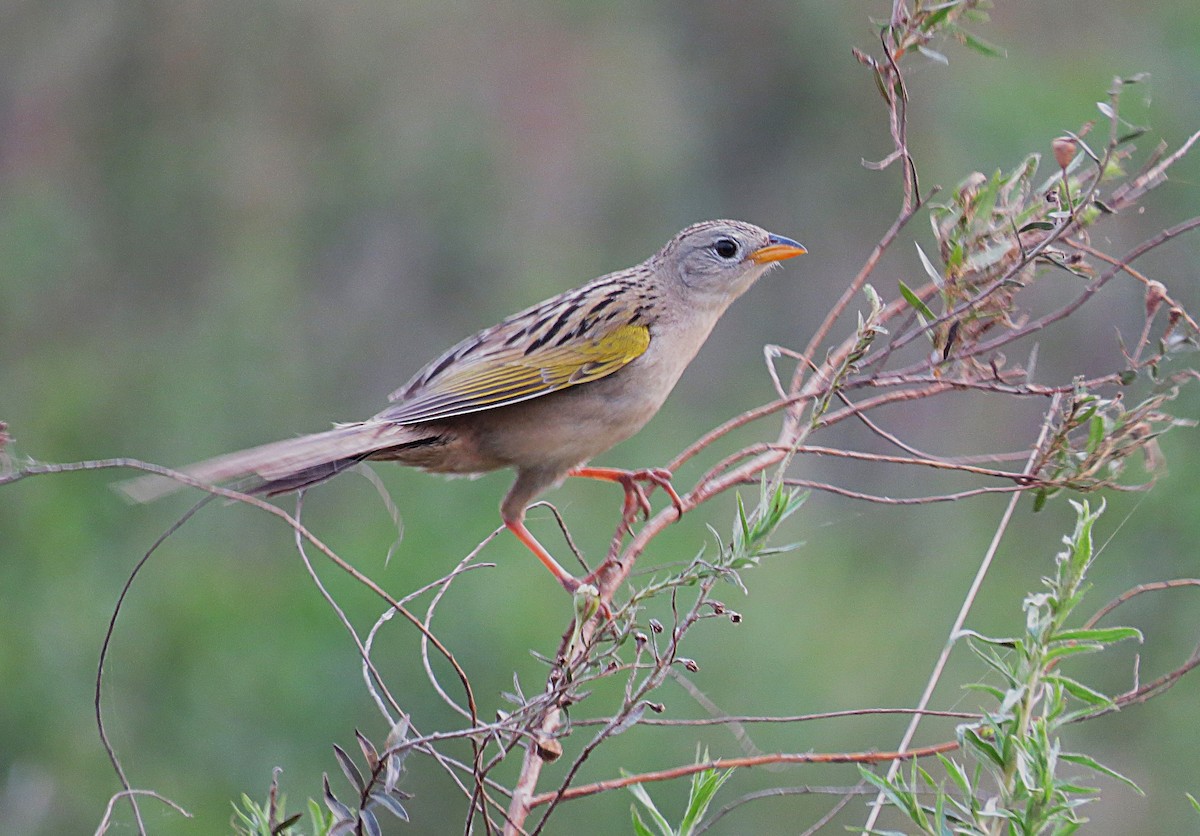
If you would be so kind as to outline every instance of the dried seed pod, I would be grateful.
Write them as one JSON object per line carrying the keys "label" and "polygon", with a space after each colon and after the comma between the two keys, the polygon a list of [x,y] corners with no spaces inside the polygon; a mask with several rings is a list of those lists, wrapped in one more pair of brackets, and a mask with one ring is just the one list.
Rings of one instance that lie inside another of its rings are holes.
{"label": "dried seed pod", "polygon": [[1145,307],[1147,316],[1153,316],[1162,303],[1167,297],[1166,287],[1160,281],[1152,280],[1146,284],[1145,297]]}
{"label": "dried seed pod", "polygon": [[550,737],[539,737],[535,743],[537,755],[545,762],[552,762],[558,759],[563,753],[563,748],[560,742],[556,738]]}
{"label": "dried seed pod", "polygon": [[1065,136],[1056,137],[1052,142],[1052,151],[1055,159],[1061,168],[1065,170],[1074,158],[1077,152],[1077,142],[1073,137]]}

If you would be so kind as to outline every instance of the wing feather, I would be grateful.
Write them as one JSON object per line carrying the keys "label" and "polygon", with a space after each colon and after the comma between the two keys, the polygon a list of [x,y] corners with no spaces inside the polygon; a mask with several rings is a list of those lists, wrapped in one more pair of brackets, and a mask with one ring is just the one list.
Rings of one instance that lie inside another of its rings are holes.
{"label": "wing feather", "polygon": [[400,400],[378,415],[377,419],[399,423],[412,423],[435,420],[506,406],[608,376],[642,355],[651,344],[648,324],[628,321],[594,323],[589,335],[557,342],[518,340],[507,346],[504,339],[496,339],[497,348],[487,350],[488,340],[471,340],[457,346],[432,364],[433,373],[426,378],[419,374],[400,394]]}

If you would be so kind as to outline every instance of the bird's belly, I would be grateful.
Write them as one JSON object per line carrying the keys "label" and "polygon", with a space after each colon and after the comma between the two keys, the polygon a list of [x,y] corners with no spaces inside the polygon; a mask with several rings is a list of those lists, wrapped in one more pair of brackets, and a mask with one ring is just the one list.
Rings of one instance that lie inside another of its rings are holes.
{"label": "bird's belly", "polygon": [[630,398],[621,383],[607,378],[575,389],[567,389],[508,406],[457,417],[448,421],[458,439],[463,468],[448,468],[443,472],[477,472],[501,467],[567,469],[578,465],[607,450],[640,430],[659,408],[661,400],[647,397],[642,393]]}

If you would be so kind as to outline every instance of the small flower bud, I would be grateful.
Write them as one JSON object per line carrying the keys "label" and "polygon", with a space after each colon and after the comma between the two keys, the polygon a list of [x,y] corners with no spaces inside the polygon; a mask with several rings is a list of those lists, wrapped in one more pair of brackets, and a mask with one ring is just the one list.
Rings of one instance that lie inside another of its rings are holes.
{"label": "small flower bud", "polygon": [[558,759],[563,753],[563,748],[561,744],[557,739],[550,737],[539,737],[536,742],[536,751],[539,757],[545,762],[552,762]]}
{"label": "small flower bud", "polygon": [[1077,151],[1077,143],[1074,138],[1067,136],[1062,136],[1052,140],[1052,149],[1054,157],[1060,168],[1065,170],[1074,158]]}
{"label": "small flower bud", "polygon": [[694,660],[689,658],[680,657],[678,660],[689,672],[696,673],[699,669],[698,663]]}
{"label": "small flower bud", "polygon": [[654,633],[661,634],[664,630],[664,626],[658,619],[652,618],[649,621],[649,626]]}
{"label": "small flower bud", "polygon": [[1146,284],[1145,301],[1146,313],[1148,317],[1153,316],[1162,303],[1167,298],[1166,288],[1160,281],[1152,280]]}

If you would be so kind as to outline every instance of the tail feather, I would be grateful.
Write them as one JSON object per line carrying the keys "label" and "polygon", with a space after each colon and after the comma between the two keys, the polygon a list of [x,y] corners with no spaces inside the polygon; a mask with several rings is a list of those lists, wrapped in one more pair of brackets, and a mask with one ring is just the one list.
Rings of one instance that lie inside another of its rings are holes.
{"label": "tail feather", "polygon": [[[325,480],[377,452],[427,440],[430,433],[416,428],[381,422],[339,425],[331,430],[270,443],[217,457],[182,469],[183,473],[201,482],[215,484],[250,477],[256,479],[249,489],[253,492],[280,493],[305,487]],[[147,475],[119,484],[120,489],[136,502],[148,502],[184,487],[183,483],[165,476]]]}

